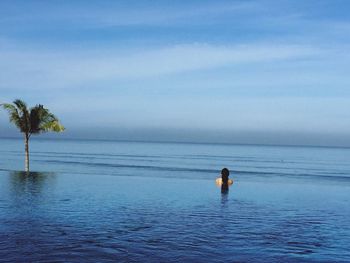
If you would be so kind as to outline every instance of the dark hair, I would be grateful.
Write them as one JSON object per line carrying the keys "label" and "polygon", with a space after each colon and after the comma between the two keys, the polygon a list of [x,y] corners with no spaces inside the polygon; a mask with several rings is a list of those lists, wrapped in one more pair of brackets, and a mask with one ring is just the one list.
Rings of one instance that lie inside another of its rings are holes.
{"label": "dark hair", "polygon": [[229,170],[227,168],[223,168],[221,172],[222,179],[222,183],[226,185],[228,185]]}
{"label": "dark hair", "polygon": [[223,194],[227,194],[229,189],[228,183],[229,171],[227,168],[223,168],[221,172],[222,182],[221,189],[221,193]]}

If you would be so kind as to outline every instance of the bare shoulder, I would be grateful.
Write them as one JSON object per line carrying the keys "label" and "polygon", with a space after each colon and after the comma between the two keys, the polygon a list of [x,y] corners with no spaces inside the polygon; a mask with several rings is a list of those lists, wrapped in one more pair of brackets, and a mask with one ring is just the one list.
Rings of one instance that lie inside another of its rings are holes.
{"label": "bare shoulder", "polygon": [[[220,186],[221,184],[222,186],[222,179],[220,178],[216,178],[215,183]],[[232,185],[233,184],[233,180],[231,179],[228,180],[228,185]]]}
{"label": "bare shoulder", "polygon": [[222,183],[222,178],[217,178],[216,180],[216,184],[219,185],[223,184]]}
{"label": "bare shoulder", "polygon": [[[216,182],[217,185],[221,186],[222,184],[222,178],[217,178],[215,182]],[[228,180],[228,185],[232,185],[234,181],[231,179]]]}

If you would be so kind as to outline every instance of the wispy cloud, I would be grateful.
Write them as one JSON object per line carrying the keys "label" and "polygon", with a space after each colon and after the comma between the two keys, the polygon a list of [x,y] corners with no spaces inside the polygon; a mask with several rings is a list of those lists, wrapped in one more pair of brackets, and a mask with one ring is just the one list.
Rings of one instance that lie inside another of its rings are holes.
{"label": "wispy cloud", "polygon": [[24,52],[0,50],[1,86],[18,87],[29,84],[33,88],[49,87],[56,88],[73,87],[78,84],[87,83],[91,81],[136,78],[145,78],[192,71],[210,69],[232,65],[239,65],[249,63],[271,62],[292,59],[308,59],[321,51],[306,46],[290,45],[257,45],[217,46],[202,44],[192,44],[190,45],[178,45],[140,52],[121,54],[117,51],[99,53],[80,52],[76,53]]}

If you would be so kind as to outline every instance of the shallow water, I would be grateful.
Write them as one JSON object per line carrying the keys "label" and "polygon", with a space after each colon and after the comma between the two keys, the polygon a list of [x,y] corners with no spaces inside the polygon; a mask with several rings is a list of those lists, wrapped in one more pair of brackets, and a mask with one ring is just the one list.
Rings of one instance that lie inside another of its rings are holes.
{"label": "shallow water", "polygon": [[[103,261],[134,262],[240,262],[244,261],[259,262],[346,262],[350,261],[348,245],[350,241],[350,205],[350,149],[185,144],[135,143],[120,142],[32,140],[32,169],[38,172],[28,176],[16,171],[22,169],[22,140],[1,140],[0,152],[0,259],[4,262],[99,262]],[[222,194],[213,181],[223,166],[231,168],[235,183],[227,194]]]}

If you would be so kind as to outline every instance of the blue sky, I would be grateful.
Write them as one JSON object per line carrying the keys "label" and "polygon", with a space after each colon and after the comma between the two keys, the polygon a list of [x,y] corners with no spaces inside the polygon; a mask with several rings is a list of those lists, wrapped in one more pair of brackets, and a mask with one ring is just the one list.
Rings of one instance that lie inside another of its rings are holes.
{"label": "blue sky", "polygon": [[[0,1],[0,102],[8,102],[20,97],[30,104],[41,103],[51,109],[61,120],[67,128],[66,137],[119,138],[123,139],[225,141],[232,142],[345,145],[350,146],[350,86],[349,67],[350,21],[348,13],[350,2],[346,0],[270,1],[245,1]],[[0,135],[13,134],[14,129],[9,127],[6,115],[4,111],[0,115]]]}

